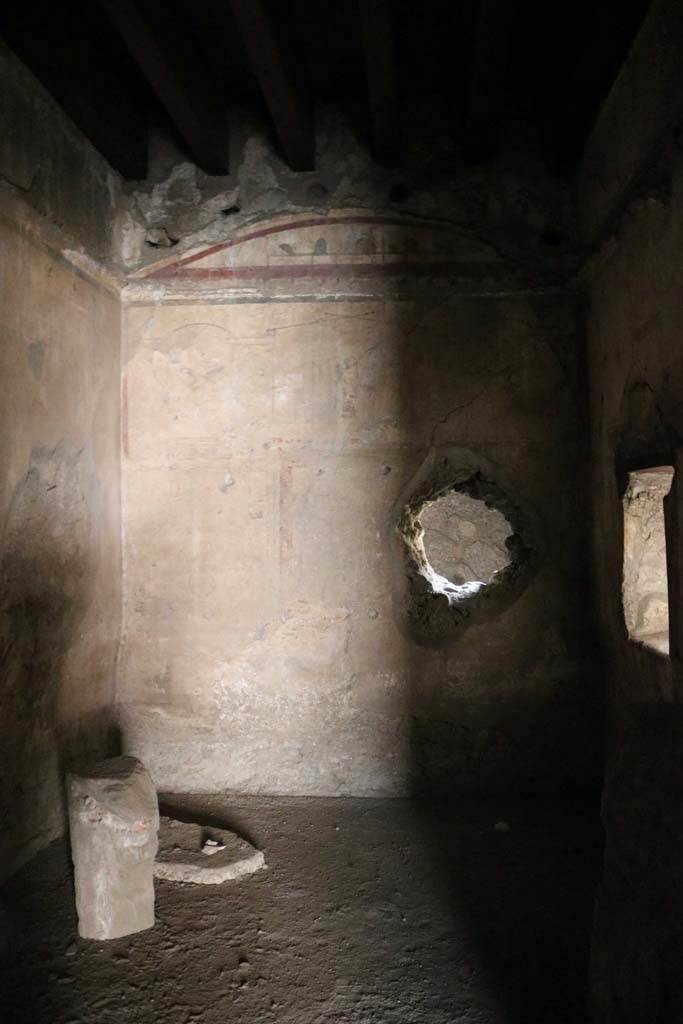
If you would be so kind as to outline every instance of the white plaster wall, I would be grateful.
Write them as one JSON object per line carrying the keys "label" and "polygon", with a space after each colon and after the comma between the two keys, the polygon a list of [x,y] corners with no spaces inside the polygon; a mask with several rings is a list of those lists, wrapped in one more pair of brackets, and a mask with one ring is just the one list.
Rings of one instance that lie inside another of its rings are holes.
{"label": "white plaster wall", "polygon": [[64,827],[62,785],[64,768],[75,759],[106,753],[114,717],[115,662],[118,650],[121,600],[119,414],[120,302],[115,289],[84,273],[62,256],[58,243],[64,238],[14,197],[0,192],[0,300],[3,312],[0,328],[0,642],[0,818],[0,877],[59,835]]}
{"label": "white plaster wall", "polygon": [[[124,322],[126,417],[124,461],[125,600],[119,700],[125,745],[146,760],[160,789],[305,794],[404,794],[433,761],[442,788],[473,790],[579,787],[594,776],[597,721],[593,723],[575,580],[580,571],[578,541],[568,540],[576,515],[572,313],[565,301],[458,297],[441,288],[418,299],[369,298],[245,299],[212,291],[169,288],[129,295]],[[420,649],[397,625],[392,592],[396,503],[432,445],[468,444],[500,466],[522,503],[535,507],[541,520],[563,533],[567,543],[551,548],[527,592],[493,624],[476,626],[447,650]]]}
{"label": "white plaster wall", "polygon": [[277,792],[393,791],[403,787],[407,759],[404,727],[407,653],[390,613],[391,565],[388,550],[388,514],[405,474],[400,426],[401,396],[393,353],[397,313],[381,303],[341,304],[269,304],[132,306],[127,312],[128,454],[126,480],[126,637],[120,698],[137,706],[126,719],[131,741],[166,788],[231,788]]}

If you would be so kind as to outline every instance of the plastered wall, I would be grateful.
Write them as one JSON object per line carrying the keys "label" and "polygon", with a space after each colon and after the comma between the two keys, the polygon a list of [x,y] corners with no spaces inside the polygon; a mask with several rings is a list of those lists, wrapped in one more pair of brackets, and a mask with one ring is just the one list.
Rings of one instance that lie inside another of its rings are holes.
{"label": "plastered wall", "polygon": [[[565,271],[539,247],[547,213],[534,214],[529,253],[501,244],[508,225],[531,217],[526,186],[501,207],[493,193],[511,190],[492,173],[490,201],[482,203],[482,182],[470,182],[472,209],[503,210],[480,233],[423,215],[440,203],[433,195],[412,214],[373,205],[372,190],[359,189],[362,208],[317,206],[301,195],[292,209],[269,217],[273,204],[247,203],[237,228],[218,218],[199,248],[156,262],[135,257],[117,179],[11,55],[0,49],[6,129],[0,149],[3,314],[2,636],[5,673],[0,694],[5,741],[2,754],[3,861],[15,864],[61,831],[61,773],[72,759],[116,748],[118,728],[124,748],[143,757],[162,790],[401,795],[422,788],[450,793],[573,791],[593,785],[599,768],[599,728],[586,604],[580,408],[577,403],[574,299],[557,281]],[[481,462],[530,525],[534,564],[515,598],[439,643],[412,629],[406,610],[405,554],[395,528],[411,490],[444,453],[458,450]],[[131,271],[123,293],[123,366],[120,362],[120,256]],[[253,159],[244,165],[245,186],[260,181]]]}
{"label": "plastered wall", "polygon": [[[647,512],[646,544],[662,543],[662,499],[665,503],[667,579],[656,584],[653,558],[642,559],[642,578],[650,592],[636,616],[632,590],[637,560],[645,551],[633,520],[631,470],[679,465],[683,430],[683,378],[681,258],[683,243],[683,166],[681,161],[680,128],[683,99],[679,56],[683,39],[683,8],[674,0],[653,0],[622,68],[600,112],[587,143],[579,180],[579,220],[593,249],[583,273],[592,449],[593,570],[596,620],[602,649],[609,729],[602,813],[605,835],[604,869],[596,900],[591,968],[594,1020],[603,1024],[635,1024],[644,1020],[672,1024],[681,1020],[682,902],[680,880],[683,851],[683,722],[680,714],[682,683],[679,637],[681,594],[680,524],[683,513],[678,468],[667,497],[660,491],[660,512],[655,516]],[[647,617],[667,600],[668,616],[658,615],[659,635],[629,639],[627,627],[653,626]],[[626,615],[621,601],[624,563],[626,570]],[[664,617],[669,618],[670,638],[664,633]],[[624,496],[629,523],[624,524]]]}
{"label": "plastered wall", "polygon": [[673,170],[671,199],[644,199],[629,207],[618,233],[591,267],[588,331],[594,454],[594,547],[597,605],[606,661],[611,723],[610,751],[604,797],[606,840],[605,870],[597,905],[593,963],[593,986],[598,1020],[632,1022],[646,1020],[677,1021],[680,1016],[680,956],[683,945],[681,926],[680,865],[683,853],[681,803],[683,736],[680,663],[628,639],[621,598],[623,543],[623,521],[618,464],[679,447],[683,436],[681,401],[683,394],[681,268],[683,201],[680,160]]}
{"label": "plastered wall", "polygon": [[[574,307],[571,298],[523,285],[490,248],[465,234],[378,217],[366,210],[323,217],[284,216],[249,227],[233,241],[146,269],[126,289],[124,328],[124,632],[118,694],[125,743],[145,760],[162,790],[398,795],[423,785],[449,792],[573,790],[593,783],[599,767],[599,730],[585,621],[578,416],[576,403]],[[533,519],[537,566],[522,595],[497,616],[436,647],[420,645],[400,615],[402,567],[394,523],[424,460],[455,444],[491,460],[501,486]]]}
{"label": "plastered wall", "polygon": [[[63,770],[73,759],[101,753],[113,744],[113,701],[120,618],[120,496],[119,415],[120,304],[117,284],[78,254],[81,244],[96,252],[113,221],[112,174],[20,65],[0,49],[0,77],[3,93],[3,139],[0,151],[0,661],[0,875],[9,872],[63,829],[62,784]],[[49,125],[49,146],[40,126]]]}

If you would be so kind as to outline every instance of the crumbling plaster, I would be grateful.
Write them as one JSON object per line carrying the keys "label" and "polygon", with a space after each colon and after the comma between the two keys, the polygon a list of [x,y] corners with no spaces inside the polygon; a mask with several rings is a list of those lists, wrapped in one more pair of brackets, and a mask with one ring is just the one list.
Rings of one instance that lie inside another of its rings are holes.
{"label": "crumbling plaster", "polygon": [[241,110],[234,113],[230,152],[231,174],[209,177],[182,156],[167,139],[154,137],[151,144],[149,177],[146,181],[126,184],[117,219],[123,265],[130,273],[155,263],[168,249],[177,255],[226,240],[247,225],[280,213],[322,213],[343,208],[439,219],[473,232],[534,273],[537,280],[563,281],[578,261],[571,194],[564,179],[552,177],[531,155],[514,152],[493,166],[470,167],[434,125],[428,155],[418,141],[431,114],[427,110],[418,117],[421,129],[411,147],[409,134],[400,170],[380,167],[340,113],[321,107],[317,119],[315,171],[293,173],[277,153],[267,132]]}

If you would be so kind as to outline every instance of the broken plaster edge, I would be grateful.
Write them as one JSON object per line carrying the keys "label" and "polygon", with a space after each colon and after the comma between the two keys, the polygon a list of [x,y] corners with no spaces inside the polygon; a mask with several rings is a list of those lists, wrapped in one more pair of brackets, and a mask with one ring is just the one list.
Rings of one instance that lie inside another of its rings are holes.
{"label": "broken plaster edge", "polygon": [[154,862],[153,877],[169,881],[209,885],[221,884],[227,881],[233,881],[267,868],[263,851],[256,851],[253,855],[220,867],[200,867],[184,862],[172,863],[158,860]]}
{"label": "broken plaster edge", "polygon": [[321,222],[321,226],[350,218],[360,218],[364,223],[381,225],[392,224],[407,228],[433,228],[457,234],[486,248],[488,261],[504,264],[504,260],[491,241],[482,237],[465,222],[406,210],[398,210],[394,207],[374,204],[362,206],[352,204],[347,206],[333,205],[325,208],[293,206],[276,213],[269,211],[258,211],[244,218],[238,227],[232,228],[226,226],[225,230],[208,239],[203,232],[199,232],[174,248],[172,253],[152,261],[139,268],[129,270],[127,276],[128,282],[142,282],[155,275],[174,266],[193,262],[208,250],[217,250],[238,245],[247,240],[254,230],[270,228],[276,233],[280,230],[293,230],[308,223],[311,218]]}

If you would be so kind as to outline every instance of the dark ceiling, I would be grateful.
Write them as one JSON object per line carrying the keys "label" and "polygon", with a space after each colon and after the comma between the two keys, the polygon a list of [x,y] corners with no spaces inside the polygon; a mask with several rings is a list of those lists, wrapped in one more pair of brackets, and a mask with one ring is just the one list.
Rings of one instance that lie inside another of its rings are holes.
{"label": "dark ceiling", "polygon": [[149,132],[167,131],[207,173],[229,171],[228,111],[245,106],[269,124],[279,150],[293,169],[313,168],[314,114],[322,103],[342,109],[382,163],[400,165],[407,143],[429,146],[430,133],[450,134],[467,161],[488,160],[517,136],[532,142],[552,170],[571,172],[587,134],[648,7],[647,0],[579,0],[561,5],[539,0],[297,0],[176,0],[171,4],[156,0],[35,0],[0,6],[0,34],[100,151],[127,179],[145,178]]}

